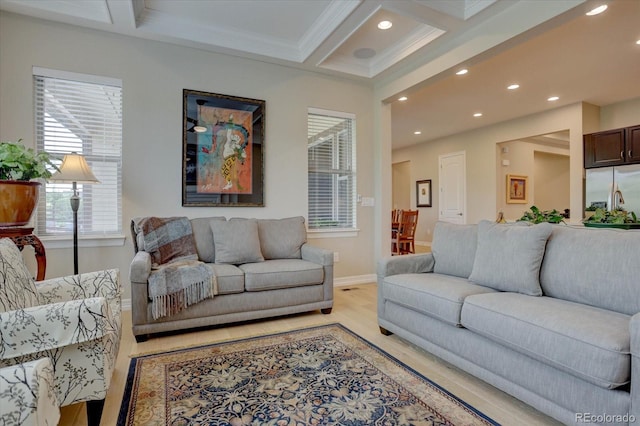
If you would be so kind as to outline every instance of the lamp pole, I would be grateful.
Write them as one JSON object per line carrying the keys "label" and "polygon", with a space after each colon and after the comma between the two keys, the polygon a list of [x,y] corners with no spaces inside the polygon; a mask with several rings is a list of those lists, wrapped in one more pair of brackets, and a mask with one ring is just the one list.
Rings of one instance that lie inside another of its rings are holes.
{"label": "lamp pole", "polygon": [[73,248],[74,270],[74,275],[78,275],[78,216],[77,218],[80,201],[80,198],[77,191],[77,182],[72,182],[73,188],[73,194],[70,199],[70,202],[73,213]]}

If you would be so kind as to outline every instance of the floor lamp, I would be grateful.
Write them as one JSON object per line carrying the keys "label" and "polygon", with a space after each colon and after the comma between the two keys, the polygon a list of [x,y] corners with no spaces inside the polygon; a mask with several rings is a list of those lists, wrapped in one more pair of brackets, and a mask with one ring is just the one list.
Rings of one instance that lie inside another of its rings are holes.
{"label": "floor lamp", "polygon": [[70,202],[73,213],[73,238],[74,260],[74,274],[78,274],[78,231],[77,214],[80,203],[80,198],[77,189],[77,183],[88,183],[86,184],[100,183],[94,175],[84,157],[76,153],[72,153],[65,156],[58,172],[54,173],[49,180],[59,182],[71,182],[73,185],[73,194],[70,199]]}

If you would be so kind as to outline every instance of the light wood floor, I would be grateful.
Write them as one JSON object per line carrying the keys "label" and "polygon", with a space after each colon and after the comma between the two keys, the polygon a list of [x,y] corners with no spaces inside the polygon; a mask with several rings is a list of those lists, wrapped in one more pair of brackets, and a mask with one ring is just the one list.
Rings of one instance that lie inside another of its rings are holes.
{"label": "light wood floor", "polygon": [[[103,414],[102,426],[116,425],[123,393],[130,357],[140,354],[209,343],[283,331],[334,322],[340,323],[389,353],[503,425],[556,425],[560,424],[500,391],[447,364],[424,351],[395,336],[384,336],[380,334],[377,323],[375,283],[335,289],[333,313],[324,316],[319,311],[274,319],[156,338],[140,344],[136,343],[131,331],[131,311],[123,311],[123,334],[117,364]],[[86,425],[85,404],[78,404],[62,408],[61,425]]]}

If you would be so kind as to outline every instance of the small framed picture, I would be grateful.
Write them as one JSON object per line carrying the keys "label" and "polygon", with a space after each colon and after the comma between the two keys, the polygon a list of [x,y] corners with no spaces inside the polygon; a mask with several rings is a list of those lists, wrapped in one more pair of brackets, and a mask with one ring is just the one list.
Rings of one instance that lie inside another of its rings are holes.
{"label": "small framed picture", "polygon": [[506,202],[510,204],[515,204],[519,203],[523,204],[527,203],[528,195],[528,176],[508,174],[507,176],[506,189]]}
{"label": "small framed picture", "polygon": [[416,182],[416,195],[417,207],[432,207],[432,198],[431,179],[426,180],[421,180]]}

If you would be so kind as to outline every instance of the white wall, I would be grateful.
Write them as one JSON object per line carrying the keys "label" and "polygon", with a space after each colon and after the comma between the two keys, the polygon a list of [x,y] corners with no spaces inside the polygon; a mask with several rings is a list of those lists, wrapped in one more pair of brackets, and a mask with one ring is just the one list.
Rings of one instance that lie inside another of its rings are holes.
{"label": "white wall", "polygon": [[393,194],[392,203],[393,209],[400,209],[407,210],[415,207],[415,203],[411,203],[411,161],[405,161],[403,162],[392,164],[392,196]]}
{"label": "white wall", "polygon": [[640,125],[640,97],[622,102],[603,107],[600,110],[600,127],[596,131],[602,131],[619,128]]}
{"label": "white wall", "polygon": [[[32,66],[119,78],[123,82],[123,232],[127,237],[124,247],[94,247],[80,250],[80,271],[86,271],[112,267],[120,268],[127,298],[129,293],[128,268],[134,253],[129,236],[129,222],[132,217],[151,215],[163,216],[180,215],[195,217],[214,215],[267,218],[307,215],[307,193],[306,116],[308,106],[355,113],[357,122],[357,192],[368,198],[375,195],[373,133],[373,89],[365,84],[275,65],[169,44],[155,42],[38,20],[0,12],[0,140],[24,139],[27,144],[34,144],[32,76]],[[181,206],[182,122],[182,92],[184,88],[266,100],[265,175],[265,208],[210,208]],[[360,231],[357,237],[312,239],[312,243],[340,252],[340,262],[334,266],[336,278],[375,273],[374,238],[374,207],[359,207],[357,220]],[[47,277],[72,273],[72,249],[47,249]]]}
{"label": "white wall", "polygon": [[[550,210],[554,209],[562,213],[569,206],[570,194],[570,176],[569,172],[570,160],[568,155],[555,154],[542,151],[534,151],[534,198],[531,204],[535,204],[540,210]],[[581,211],[574,213],[581,215]]]}

